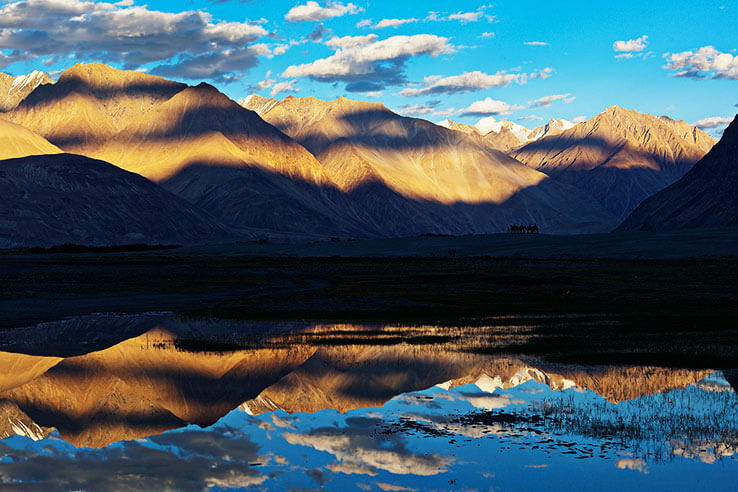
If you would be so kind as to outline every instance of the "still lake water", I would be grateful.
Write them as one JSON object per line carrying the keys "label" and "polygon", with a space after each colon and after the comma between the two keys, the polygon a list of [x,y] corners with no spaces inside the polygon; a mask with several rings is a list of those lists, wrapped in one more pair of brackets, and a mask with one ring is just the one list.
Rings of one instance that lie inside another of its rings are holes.
{"label": "still lake water", "polygon": [[528,335],[527,327],[505,318],[484,327],[436,327],[368,326],[297,323],[247,323],[179,319],[166,314],[133,316],[89,316],[0,333],[0,487],[4,490],[355,490],[394,491],[417,490],[735,490],[738,479],[738,405],[736,372],[641,366],[574,365],[496,350]]}

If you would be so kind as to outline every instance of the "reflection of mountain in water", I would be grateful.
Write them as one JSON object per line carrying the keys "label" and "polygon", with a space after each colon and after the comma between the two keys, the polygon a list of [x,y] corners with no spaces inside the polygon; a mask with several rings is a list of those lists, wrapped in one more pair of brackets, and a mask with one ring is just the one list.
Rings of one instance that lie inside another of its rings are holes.
{"label": "reflection of mountain in water", "polygon": [[[343,412],[359,408],[380,407],[397,395],[441,385],[447,388],[474,383],[486,394],[532,381],[548,385],[551,389],[588,388],[612,403],[685,387],[704,379],[706,371],[675,370],[647,367],[585,367],[553,365],[539,361],[460,352],[458,343],[374,345],[365,341],[361,344],[284,343],[278,334],[253,338],[248,349],[220,351],[192,351],[193,345],[182,342],[184,335],[209,329],[207,323],[189,324],[153,316],[110,319],[120,337],[134,337],[123,341],[101,337],[99,325],[69,322],[44,326],[52,341],[43,355],[33,350],[39,332],[24,335],[29,339],[10,345],[8,333],[2,339],[13,352],[0,353],[0,438],[19,433],[38,440],[54,428],[74,446],[103,447],[113,442],[144,437],[189,424],[210,425],[240,405],[249,413],[258,414],[278,409],[293,413],[333,409]],[[93,336],[88,346],[91,353],[82,353],[57,345],[75,329]],[[319,332],[330,333],[332,327],[320,327]],[[345,325],[333,329],[345,332]]]}

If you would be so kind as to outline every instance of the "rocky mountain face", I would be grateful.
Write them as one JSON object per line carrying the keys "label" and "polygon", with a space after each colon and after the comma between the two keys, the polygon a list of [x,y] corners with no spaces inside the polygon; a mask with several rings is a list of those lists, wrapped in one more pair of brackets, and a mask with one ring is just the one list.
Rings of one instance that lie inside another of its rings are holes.
{"label": "rocky mountain face", "polygon": [[359,236],[364,230],[351,218],[341,214],[342,207],[333,202],[342,198],[313,155],[254,113],[243,108],[207,84],[191,87],[142,73],[117,70],[99,63],[76,65],[62,74],[56,84],[40,87],[26,98],[18,108],[6,114],[7,118],[44,136],[66,151],[106,161],[150,179],[235,228],[248,229],[262,235],[271,233],[323,236],[338,234]]}
{"label": "rocky mountain face", "polygon": [[19,103],[38,87],[42,85],[53,84],[53,80],[44,72],[34,71],[28,75],[14,76],[4,73],[0,73],[0,112],[6,112],[15,109]]}
{"label": "rocky mountain face", "polygon": [[92,63],[86,65],[78,64],[62,73],[55,84],[41,85],[34,90],[13,110],[5,114],[6,119],[21,125],[39,134],[67,152],[87,155],[91,147],[99,145],[142,116],[157,104],[166,100],[185,88],[186,85],[139,72],[118,70],[100,63]]}
{"label": "rocky mountain face", "polygon": [[310,152],[252,112],[242,107],[208,84],[185,89],[151,110],[100,145],[88,149],[88,155],[103,159],[133,172],[139,173],[231,225],[297,234],[329,235],[334,234],[360,235],[363,229],[344,213],[346,206],[323,167]]}
{"label": "rocky mountain face", "polygon": [[90,244],[172,243],[187,244],[229,240],[233,235],[207,214],[142,177],[107,163],[76,155],[58,153],[46,155],[30,156],[0,161],[0,226],[0,247],[50,245],[67,243]]}
{"label": "rocky mountain face", "polygon": [[738,227],[738,136],[738,115],[725,131],[721,139],[689,172],[676,182],[645,200],[618,228],[622,231],[647,230],[669,230],[732,227]]}
{"label": "rocky mountain face", "polygon": [[714,140],[706,134],[682,121],[642,114],[613,106],[594,118],[555,135],[547,136],[524,146],[510,155],[529,166],[545,173],[559,181],[576,187],[596,198],[604,207],[618,218],[623,219],[646,198],[679,179],[714,145]]}
{"label": "rocky mountain face", "polygon": [[547,231],[567,232],[604,229],[613,220],[603,209],[585,195],[552,180],[465,134],[440,127],[424,120],[401,117],[378,103],[363,103],[341,98],[335,101],[290,97],[277,102],[253,95],[247,103],[247,107],[262,111],[261,117],[286,133],[314,154],[323,166],[329,178],[358,205],[356,209],[373,213],[362,217],[364,221],[385,224],[395,234],[403,234],[395,225],[406,224],[404,234],[415,233],[421,225],[425,232],[467,233],[500,231],[513,221],[536,223]]}

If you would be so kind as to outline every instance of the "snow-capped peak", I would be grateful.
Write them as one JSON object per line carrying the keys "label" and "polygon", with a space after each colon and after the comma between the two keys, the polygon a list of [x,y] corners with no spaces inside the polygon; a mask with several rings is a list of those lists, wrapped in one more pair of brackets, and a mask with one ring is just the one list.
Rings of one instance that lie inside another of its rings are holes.
{"label": "snow-capped peak", "polygon": [[10,92],[11,93],[23,91],[26,87],[33,84],[36,86],[38,86],[45,75],[43,73],[35,70],[30,73],[31,74],[20,76],[14,77]]}
{"label": "snow-capped peak", "polygon": [[493,116],[489,116],[481,119],[474,125],[483,135],[485,135],[493,131],[496,133],[499,133],[502,127],[502,122],[497,122]]}
{"label": "snow-capped peak", "polygon": [[528,137],[528,141],[533,141],[538,140],[547,136],[558,134],[573,127],[574,123],[561,118],[553,118],[544,126],[540,126],[531,131]]}
{"label": "snow-capped peak", "polygon": [[439,126],[449,129],[452,129],[453,127],[453,123],[448,119],[444,119],[444,120],[437,122],[436,125]]}
{"label": "snow-capped peak", "polygon": [[481,119],[475,126],[483,135],[485,135],[491,132],[498,133],[504,128],[506,128],[512,132],[521,142],[527,142],[531,130],[519,124],[507,120],[497,121],[492,115]]}
{"label": "snow-capped peak", "polygon": [[501,125],[510,130],[520,141],[524,142],[528,142],[531,130],[519,124],[513,122],[507,121],[503,121]]}

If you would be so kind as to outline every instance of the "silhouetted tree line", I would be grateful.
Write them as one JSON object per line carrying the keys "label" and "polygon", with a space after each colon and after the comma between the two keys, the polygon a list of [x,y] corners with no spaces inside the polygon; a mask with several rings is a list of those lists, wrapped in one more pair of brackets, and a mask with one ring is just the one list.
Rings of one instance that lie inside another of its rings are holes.
{"label": "silhouetted tree line", "polygon": [[514,224],[507,227],[507,231],[510,232],[536,233],[539,232],[539,228],[537,224],[529,225],[520,225]]}

